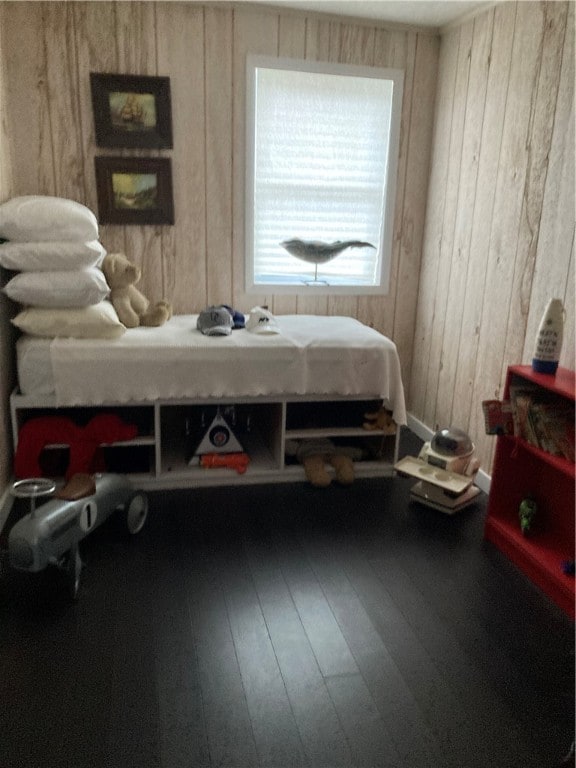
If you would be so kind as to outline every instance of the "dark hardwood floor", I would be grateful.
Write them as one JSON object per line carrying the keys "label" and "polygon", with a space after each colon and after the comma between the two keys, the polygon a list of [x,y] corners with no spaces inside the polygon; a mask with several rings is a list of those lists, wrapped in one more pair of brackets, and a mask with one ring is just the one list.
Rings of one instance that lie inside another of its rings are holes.
{"label": "dark hardwood floor", "polygon": [[[558,765],[574,737],[574,636],[572,623],[493,548],[481,539],[487,499],[451,517],[409,501],[410,479],[390,478],[319,490],[304,484],[152,493],[150,520],[141,535],[128,541],[109,523],[84,542],[85,565],[79,602],[69,604],[58,573],[50,570],[33,577],[10,571],[0,578],[0,768],[169,768],[227,766],[256,768],[363,766],[373,768],[545,768]],[[415,439],[404,431],[402,455],[417,450]]]}

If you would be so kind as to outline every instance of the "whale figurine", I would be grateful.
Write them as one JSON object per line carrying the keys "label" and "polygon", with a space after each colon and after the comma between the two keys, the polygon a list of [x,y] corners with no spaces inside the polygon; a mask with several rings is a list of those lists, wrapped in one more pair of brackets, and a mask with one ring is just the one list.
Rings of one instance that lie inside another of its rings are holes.
{"label": "whale figurine", "polygon": [[349,248],[360,248],[365,247],[376,248],[373,244],[359,240],[335,241],[331,243],[327,243],[322,241],[307,241],[295,238],[281,242],[280,244],[285,250],[293,256],[301,260],[315,265],[315,273],[314,280],[317,281],[317,271],[318,265],[326,263],[337,257],[340,253]]}

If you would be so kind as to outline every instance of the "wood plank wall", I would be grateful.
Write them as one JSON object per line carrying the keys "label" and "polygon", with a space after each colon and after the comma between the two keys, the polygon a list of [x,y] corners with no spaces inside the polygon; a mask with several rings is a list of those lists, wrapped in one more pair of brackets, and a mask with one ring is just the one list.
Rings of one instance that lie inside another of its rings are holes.
{"label": "wood plank wall", "polygon": [[[14,167],[13,187],[0,187],[0,201],[22,194],[54,195],[78,200],[97,212],[94,155],[138,155],[163,156],[172,158],[176,222],[174,227],[101,226],[101,239],[108,251],[124,251],[144,272],[139,288],[153,300],[168,297],[178,313],[197,312],[210,303],[229,303],[246,312],[257,303],[268,303],[275,313],[350,314],[396,340],[406,381],[409,377],[432,130],[439,41],[436,32],[309,13],[231,3],[127,2],[0,2],[5,91],[1,106]],[[391,290],[384,298],[331,298],[248,296],[244,293],[244,234],[245,54],[253,53],[401,68],[405,76]],[[153,152],[98,149],[95,144],[89,77],[91,71],[170,76],[175,149]],[[1,333],[5,339],[9,328],[5,318]],[[6,429],[0,422],[0,432],[5,440]]]}
{"label": "wood plank wall", "polygon": [[[493,440],[483,435],[480,400],[501,395],[507,364],[529,361],[536,328],[549,296],[563,297],[568,314],[562,364],[574,368],[574,192],[573,3],[505,2],[437,38],[428,31],[376,25],[322,15],[229,4],[106,2],[0,2],[1,61],[5,64],[4,95],[0,94],[0,109],[13,160],[13,184],[6,186],[0,174],[0,199],[20,194],[51,194],[77,199],[97,211],[93,163],[94,154],[137,154],[95,148],[88,75],[91,70],[171,76],[175,150],[149,154],[172,157],[177,221],[174,227],[102,227],[102,240],[109,250],[123,250],[143,268],[142,290],[154,299],[166,294],[179,312],[193,312],[212,302],[231,302],[242,310],[264,301],[276,312],[352,314],[390,336],[399,346],[409,410],[430,429],[449,423],[468,429],[479,446],[484,469],[491,471]],[[405,82],[390,294],[383,298],[309,298],[246,296],[243,291],[244,60],[247,52],[404,68]]]}
{"label": "wood plank wall", "polygon": [[[11,302],[0,292],[0,498],[9,479],[11,472],[11,433],[9,411],[9,395],[14,385],[14,376],[13,351],[15,335],[9,322],[9,318],[12,314],[14,308]],[[7,117],[5,92],[6,80],[2,40],[0,35],[0,200],[8,199],[13,195],[12,176],[7,129]],[[3,7],[0,3],[0,30],[3,22]]]}
{"label": "wood plank wall", "polygon": [[470,21],[448,31],[442,36],[432,158],[408,406],[412,414],[432,430],[451,424],[469,432],[477,444],[484,469],[490,473],[495,439],[484,434],[481,400],[501,397],[508,364],[530,363],[539,322],[550,297],[562,298],[567,313],[561,364],[574,370],[574,3],[556,2],[501,3]]}
{"label": "wood plank wall", "polygon": [[[178,313],[197,312],[208,304],[225,302],[247,312],[255,303],[266,303],[276,312],[348,314],[359,318],[395,339],[401,352],[405,375],[409,376],[432,129],[439,37],[434,33],[402,28],[388,28],[332,17],[238,4],[123,2],[14,2],[4,24],[10,107],[10,135],[17,161],[16,194],[52,194],[79,200],[97,212],[93,155],[137,154],[123,150],[103,150],[95,147],[89,80],[89,71],[169,75],[171,79],[174,150],[148,153],[172,158],[176,220],[175,227],[136,227],[102,226],[101,239],[109,251],[123,250],[143,268],[142,290],[153,299],[169,297]],[[404,69],[406,74],[391,291],[384,298],[247,296],[244,288],[245,59],[248,52]]]}

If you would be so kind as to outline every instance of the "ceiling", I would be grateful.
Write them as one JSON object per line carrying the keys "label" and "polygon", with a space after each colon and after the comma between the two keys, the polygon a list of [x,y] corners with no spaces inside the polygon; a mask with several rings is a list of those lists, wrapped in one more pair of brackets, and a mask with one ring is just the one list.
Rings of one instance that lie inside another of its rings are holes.
{"label": "ceiling", "polygon": [[467,0],[252,0],[270,5],[281,6],[297,9],[322,12],[355,17],[423,26],[441,27],[484,7],[494,5],[491,1]]}

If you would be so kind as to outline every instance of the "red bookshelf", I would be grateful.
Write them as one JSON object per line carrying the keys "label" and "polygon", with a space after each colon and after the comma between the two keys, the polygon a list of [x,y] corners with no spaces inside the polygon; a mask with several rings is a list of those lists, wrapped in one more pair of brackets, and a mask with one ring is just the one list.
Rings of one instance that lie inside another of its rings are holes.
{"label": "red bookshelf", "polygon": [[[574,462],[548,453],[518,437],[503,435],[497,437],[497,442],[485,528],[485,538],[496,546],[564,611],[574,619],[575,613],[575,577],[562,572],[562,564],[575,558],[575,481],[576,475]],[[536,374],[530,366],[511,366],[507,373],[504,398],[509,399],[511,386],[528,386],[552,399],[558,398],[559,405],[566,406],[566,401],[573,407],[575,399],[575,372],[559,368],[555,375]],[[538,512],[527,535],[522,535],[518,512],[521,501],[528,496],[533,497],[538,506]]]}

